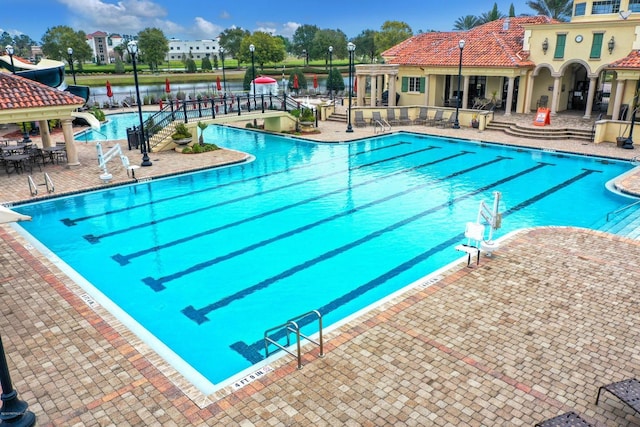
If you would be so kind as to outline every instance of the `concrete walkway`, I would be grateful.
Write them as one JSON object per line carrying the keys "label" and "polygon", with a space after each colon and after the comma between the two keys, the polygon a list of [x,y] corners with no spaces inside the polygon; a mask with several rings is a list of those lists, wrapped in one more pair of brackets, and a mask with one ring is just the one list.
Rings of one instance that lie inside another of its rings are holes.
{"label": "concrete walkway", "polygon": [[[493,258],[482,258],[480,266],[468,269],[463,261],[441,274],[417,284],[399,297],[328,334],[325,358],[318,358],[315,348],[305,354],[305,367],[299,371],[290,357],[272,364],[273,371],[237,390],[231,386],[211,396],[202,395],[102,307],[93,304],[82,289],[20,237],[11,226],[0,226],[0,247],[3,270],[0,274],[0,328],[15,388],[37,416],[39,425],[70,426],[129,426],[150,425],[331,426],[424,425],[445,426],[526,426],[573,409],[596,425],[640,426],[640,418],[611,395],[605,395],[598,407],[594,403],[598,386],[638,375],[640,347],[640,306],[638,297],[640,242],[594,231],[571,228],[539,228],[509,235]],[[406,130],[631,159],[635,150],[570,141],[518,141],[497,132],[411,127]],[[77,143],[83,167],[70,170],[50,164],[57,194],[102,186],[92,144]],[[242,159],[242,154],[226,153],[220,158],[164,153],[152,155],[153,167],[138,169],[141,177],[162,175]],[[347,136],[344,125],[324,122],[317,140],[332,141],[373,136],[372,128],[357,129]],[[0,176],[0,201],[31,199],[21,183],[25,176]],[[127,180],[124,170],[114,171],[115,183]]]}

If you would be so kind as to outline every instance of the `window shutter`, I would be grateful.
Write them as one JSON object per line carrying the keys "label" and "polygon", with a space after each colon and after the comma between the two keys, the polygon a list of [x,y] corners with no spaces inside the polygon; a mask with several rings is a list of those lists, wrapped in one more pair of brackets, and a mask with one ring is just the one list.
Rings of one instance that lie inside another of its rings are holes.
{"label": "window shutter", "polygon": [[554,59],[561,59],[564,57],[564,53],[566,40],[566,34],[558,34],[557,37],[556,41],[556,45],[554,55]]}
{"label": "window shutter", "polygon": [[420,80],[420,93],[425,93],[426,87],[425,89],[425,84],[426,80],[425,77],[421,77]]}
{"label": "window shutter", "polygon": [[402,77],[401,91],[403,92],[407,92],[408,90],[408,77]]}
{"label": "window shutter", "polygon": [[601,53],[603,37],[603,33],[595,33],[594,35],[593,33],[593,38],[590,55],[590,58],[595,59],[595,58],[599,58],[601,57]]}

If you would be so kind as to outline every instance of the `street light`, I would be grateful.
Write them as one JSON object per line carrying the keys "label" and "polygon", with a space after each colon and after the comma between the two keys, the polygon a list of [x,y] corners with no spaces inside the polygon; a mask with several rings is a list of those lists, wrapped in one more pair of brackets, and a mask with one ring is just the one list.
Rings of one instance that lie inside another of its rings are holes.
{"label": "street light", "polygon": [[17,391],[13,388],[1,337],[0,338],[0,386],[2,389],[1,399],[2,405],[0,412],[0,425],[20,427],[30,427],[35,425],[36,419],[35,415],[30,411],[28,411],[28,403],[17,398]]}
{"label": "street light", "polygon": [[67,51],[69,58],[69,63],[73,78],[74,85],[76,85],[76,79],[73,62],[73,50],[70,46],[67,50]]}
{"label": "street light", "polygon": [[307,65],[309,64],[309,55],[306,49],[303,49],[302,51],[304,58],[304,64]]}
{"label": "street light", "polygon": [[136,61],[136,56],[138,52],[138,46],[136,41],[131,41],[127,44],[127,48],[132,60],[133,67],[134,73],[134,81],[136,92],[138,110],[140,125],[140,131],[142,147],[142,152],[143,156],[141,166],[151,166],[152,164],[148,156],[147,144],[144,132],[144,124],[143,120],[141,103],[138,79]]}
{"label": "street light", "polygon": [[9,55],[10,59],[11,66],[12,70],[12,73],[15,74],[15,68],[13,60],[14,49],[12,45],[7,45],[5,48],[8,55]]}
{"label": "street light", "polygon": [[459,109],[461,100],[460,93],[461,74],[462,64],[462,55],[465,44],[465,40],[463,39],[458,42],[460,52],[459,61],[458,78],[457,85],[456,108],[456,114],[454,123],[452,127],[455,129],[460,129],[459,118]]}
{"label": "street light", "polygon": [[331,76],[332,72],[332,57],[333,47],[329,46],[328,50],[329,54],[329,72],[328,76],[329,92],[330,100],[332,100],[333,99],[332,88]]}
{"label": "street light", "polygon": [[223,88],[225,95],[226,93],[226,78],[225,74],[224,55],[225,49],[222,47],[221,46],[219,50],[221,57],[222,64],[223,82]]}
{"label": "street light", "polygon": [[356,47],[354,43],[350,42],[347,44],[347,48],[349,55],[349,90],[348,113],[348,124],[346,132],[353,132],[351,120],[352,96],[352,84],[353,58],[354,52]]}
{"label": "street light", "polygon": [[250,43],[249,49],[251,53],[252,69],[252,81],[253,91],[254,105],[255,107],[256,95],[255,72],[254,57],[255,45],[251,44]]}

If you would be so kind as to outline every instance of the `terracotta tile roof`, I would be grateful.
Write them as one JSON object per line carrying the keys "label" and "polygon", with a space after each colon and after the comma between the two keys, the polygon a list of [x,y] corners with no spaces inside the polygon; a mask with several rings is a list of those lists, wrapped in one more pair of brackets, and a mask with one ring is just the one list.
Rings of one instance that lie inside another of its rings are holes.
{"label": "terracotta tile roof", "polygon": [[544,16],[529,16],[527,17],[515,17],[509,18],[508,29],[504,29],[506,18],[490,22],[474,28],[468,31],[452,32],[432,32],[419,34],[383,52],[382,56],[389,58],[388,63],[403,65],[412,65],[438,67],[449,67],[458,65],[460,52],[458,44],[459,40],[464,39],[466,43],[463,52],[463,64],[469,66],[494,68],[499,67],[530,67],[535,65],[528,58],[528,52],[522,51],[524,26],[551,23],[556,21]]}
{"label": "terracotta tile roof", "polygon": [[640,52],[637,50],[635,50],[625,57],[611,63],[608,68],[611,69],[640,69]]}
{"label": "terracotta tile roof", "polygon": [[68,92],[58,90],[42,84],[22,77],[7,73],[0,73],[0,110],[10,109],[33,108],[51,106],[75,105],[80,106],[84,105],[84,100]]}

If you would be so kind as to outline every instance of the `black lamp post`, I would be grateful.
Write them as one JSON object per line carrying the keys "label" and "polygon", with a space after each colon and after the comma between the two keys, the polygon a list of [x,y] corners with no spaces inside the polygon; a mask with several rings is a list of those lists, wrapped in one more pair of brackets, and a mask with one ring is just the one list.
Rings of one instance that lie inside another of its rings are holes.
{"label": "black lamp post", "polygon": [[220,53],[222,65],[223,81],[223,86],[224,94],[226,94],[226,78],[225,74],[224,55],[225,49],[222,47],[220,47],[219,51]]}
{"label": "black lamp post", "polygon": [[328,50],[329,56],[329,72],[328,77],[329,91],[329,95],[331,101],[333,99],[332,86],[331,78],[332,72],[332,57],[333,47],[329,46]]}
{"label": "black lamp post", "polygon": [[138,52],[138,46],[136,41],[130,41],[127,45],[128,52],[131,56],[134,73],[134,81],[136,92],[138,110],[140,125],[140,132],[142,148],[142,152],[143,156],[141,166],[151,166],[152,164],[148,156],[147,144],[144,131],[144,124],[143,120],[141,102],[138,79],[136,61],[136,56]]}
{"label": "black lamp post", "polygon": [[461,76],[462,62],[462,55],[465,44],[465,40],[461,39],[458,44],[460,51],[459,61],[458,74],[457,88],[456,105],[456,114],[454,123],[452,127],[455,129],[460,129],[459,118],[459,109],[461,101],[460,90],[460,86],[462,75]]}
{"label": "black lamp post", "polygon": [[302,51],[304,58],[304,64],[307,65],[309,64],[309,54],[307,50],[305,49],[302,50]]}
{"label": "black lamp post", "polygon": [[352,98],[353,64],[353,58],[354,52],[356,47],[354,43],[350,42],[347,44],[347,48],[349,56],[349,89],[348,112],[348,124],[346,132],[353,132],[352,124],[351,120]]}
{"label": "black lamp post", "polygon": [[249,47],[251,53],[252,69],[252,80],[253,92],[254,104],[255,106],[256,94],[255,73],[254,57],[255,47],[252,43],[251,43]]}
{"label": "black lamp post", "polygon": [[6,51],[10,58],[11,67],[12,69],[12,73],[15,74],[15,68],[13,60],[14,49],[12,45],[7,45],[5,48]]}
{"label": "black lamp post", "polygon": [[[636,114],[638,107],[637,105],[638,97],[637,94],[634,98],[632,106],[631,119],[630,129],[628,137],[623,142],[622,148],[627,149],[634,149],[633,143],[633,139],[632,139],[635,123]],[[636,93],[638,93],[638,88],[636,88]]]}
{"label": "black lamp post", "polygon": [[69,63],[71,71],[73,78],[74,85],[76,85],[76,79],[73,62],[73,50],[70,46],[67,50],[67,51],[69,58]]}
{"label": "black lamp post", "polygon": [[4,426],[27,427],[35,426],[36,418],[32,411],[28,411],[28,404],[17,397],[17,391],[13,388],[1,337],[0,338],[0,386],[2,389],[1,399],[2,405],[0,412],[0,425]]}

